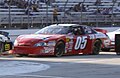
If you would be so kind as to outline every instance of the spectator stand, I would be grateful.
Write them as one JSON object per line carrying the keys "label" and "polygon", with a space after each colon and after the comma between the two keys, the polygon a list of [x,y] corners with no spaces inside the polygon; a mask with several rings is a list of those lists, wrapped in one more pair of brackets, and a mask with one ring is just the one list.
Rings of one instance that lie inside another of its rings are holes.
{"label": "spectator stand", "polygon": [[[16,4],[12,4],[10,7],[11,22],[12,26],[11,28],[25,28],[20,26],[24,26],[23,25],[27,26],[29,25],[31,27],[25,27],[28,28],[39,28],[39,25],[37,24],[46,25],[46,23],[51,24],[53,24],[53,10],[57,5],[58,11],[58,16],[59,20],[58,23],[79,23],[83,24],[98,23],[106,23],[110,24],[117,23],[120,21],[120,11],[119,6],[120,0],[117,0],[113,2],[113,0],[101,0],[101,3],[99,5],[95,5],[95,4],[97,0],[55,0],[54,2],[54,0],[48,4],[48,2],[43,1],[45,0],[40,0],[38,3],[38,0],[35,1],[37,2],[34,2],[34,0],[31,2],[27,2],[29,1],[25,0],[25,2],[22,1],[23,4],[22,5],[24,4],[24,7],[18,7],[22,4],[21,3],[17,3],[21,1],[22,0],[14,0],[12,1],[17,1]],[[9,24],[9,8],[5,8],[4,5],[0,5],[0,28],[7,28],[7,24]],[[28,4],[37,6],[37,11],[33,11],[33,9],[28,10],[30,11],[30,12],[26,14],[25,11]],[[76,12],[73,8],[74,8],[74,6],[79,4],[80,2],[80,7],[84,7],[82,8],[80,8],[80,10]],[[3,0],[1,0],[0,4],[3,4]],[[82,9],[85,8],[85,10]]]}

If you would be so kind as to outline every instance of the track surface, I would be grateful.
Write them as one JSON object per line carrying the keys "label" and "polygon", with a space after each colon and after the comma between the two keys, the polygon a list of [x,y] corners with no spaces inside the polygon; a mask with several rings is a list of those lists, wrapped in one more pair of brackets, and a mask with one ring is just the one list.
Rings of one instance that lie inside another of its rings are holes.
{"label": "track surface", "polygon": [[[120,56],[116,55],[115,52],[101,52],[101,54],[99,55],[82,55],[68,56],[58,57],[60,58],[54,57],[37,57],[33,56],[29,57],[15,57],[11,55],[5,56],[1,56],[0,59],[0,65],[3,65],[0,68],[0,74],[0,78],[119,78],[120,76]],[[11,69],[9,68],[13,68],[13,70]],[[5,64],[2,63],[4,62]],[[18,69],[19,68],[21,69]],[[28,70],[30,71],[27,71]],[[15,73],[16,72],[18,73]]]}

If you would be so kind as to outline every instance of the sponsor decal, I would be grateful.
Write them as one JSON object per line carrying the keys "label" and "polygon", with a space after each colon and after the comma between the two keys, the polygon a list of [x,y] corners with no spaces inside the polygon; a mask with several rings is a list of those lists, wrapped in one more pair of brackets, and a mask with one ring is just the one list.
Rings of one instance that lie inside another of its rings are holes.
{"label": "sponsor decal", "polygon": [[10,50],[10,44],[5,44],[5,48],[6,52],[8,50]]}
{"label": "sponsor decal", "polygon": [[99,33],[100,34],[95,34],[96,38],[106,38],[105,34]]}
{"label": "sponsor decal", "polygon": [[66,38],[66,42],[69,42],[70,40],[70,38]]}
{"label": "sponsor decal", "polygon": [[74,37],[72,36],[67,36],[66,38],[66,42],[71,42],[69,41],[73,40]]}
{"label": "sponsor decal", "polygon": [[87,36],[79,37],[81,36],[77,37],[74,49],[77,50],[81,49],[85,49],[86,46],[88,41],[87,40]]}
{"label": "sponsor decal", "polygon": [[91,38],[89,39],[94,39],[95,38],[93,34],[88,36]]}
{"label": "sponsor decal", "polygon": [[49,53],[54,52],[54,47],[44,47],[45,52],[44,50],[45,53]]}
{"label": "sponsor decal", "polygon": [[74,40],[73,42],[73,38],[74,37],[70,36],[66,38],[66,42],[65,53],[70,52],[72,51]]}

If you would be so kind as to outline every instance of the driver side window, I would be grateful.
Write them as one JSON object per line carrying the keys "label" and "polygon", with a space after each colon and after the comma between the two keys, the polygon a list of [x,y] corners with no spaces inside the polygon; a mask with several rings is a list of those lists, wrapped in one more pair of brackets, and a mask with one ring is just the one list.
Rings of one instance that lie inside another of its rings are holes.
{"label": "driver side window", "polygon": [[81,27],[76,27],[72,29],[74,30],[73,31],[74,35],[82,35],[83,33]]}

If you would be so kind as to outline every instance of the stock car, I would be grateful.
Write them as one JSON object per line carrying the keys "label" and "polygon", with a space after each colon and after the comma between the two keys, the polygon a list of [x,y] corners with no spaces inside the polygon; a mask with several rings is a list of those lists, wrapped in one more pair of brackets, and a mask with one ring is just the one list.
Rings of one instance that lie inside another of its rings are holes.
{"label": "stock car", "polygon": [[13,47],[13,43],[10,39],[9,37],[9,33],[4,31],[0,31],[0,54],[1,54],[12,49]]}
{"label": "stock car", "polygon": [[92,54],[96,55],[99,54],[101,47],[107,47],[105,46],[109,45],[109,40],[107,36],[104,33],[98,32],[89,26],[76,24],[54,24],[49,26],[48,26],[41,29],[33,34],[31,34],[21,35],[17,37],[14,43],[14,49],[10,51],[9,52],[9,53],[16,54],[20,56],[27,56],[31,54],[38,55],[52,55],[58,57],[62,56],[63,55],[86,54]]}
{"label": "stock car", "polygon": [[111,41],[110,45],[106,47],[106,49],[104,50],[109,51],[111,50],[109,49],[115,49],[115,34],[120,34],[120,28],[111,32],[105,33],[107,34]]}

